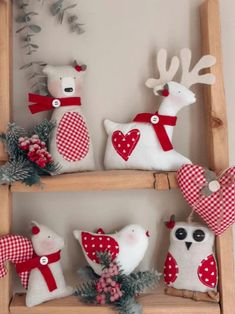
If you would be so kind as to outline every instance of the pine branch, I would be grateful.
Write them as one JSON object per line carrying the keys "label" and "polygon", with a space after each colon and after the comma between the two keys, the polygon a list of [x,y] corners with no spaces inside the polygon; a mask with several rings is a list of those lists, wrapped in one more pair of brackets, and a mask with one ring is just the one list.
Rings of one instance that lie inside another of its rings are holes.
{"label": "pine branch", "polygon": [[100,261],[100,263],[103,267],[104,268],[109,268],[110,265],[112,261],[111,257],[109,252],[97,252],[96,254]]}
{"label": "pine branch", "polygon": [[128,293],[129,297],[133,297],[137,294],[142,293],[147,288],[151,288],[155,286],[159,280],[159,275],[157,272],[146,271],[144,272],[131,273],[129,276],[123,276],[122,288],[125,292],[125,296]]}
{"label": "pine branch", "polygon": [[81,278],[89,280],[98,280],[99,278],[99,277],[93,270],[90,266],[85,266],[87,267],[80,268],[77,272],[77,273]]}
{"label": "pine branch", "polygon": [[23,128],[16,125],[14,124],[16,123],[11,123],[13,124],[9,124],[7,131],[5,135],[6,147],[8,153],[11,159],[17,158],[18,156],[22,155],[22,152],[19,147],[19,138],[22,137],[26,137],[28,136],[28,132]]}
{"label": "pine branch", "polygon": [[21,181],[25,182],[26,179],[26,181],[33,175],[33,171],[30,162],[21,158],[17,160],[15,159],[9,161],[4,165],[0,168],[0,183],[3,184],[10,184],[15,181]]}
{"label": "pine branch", "polygon": [[118,314],[141,314],[142,312],[142,306],[136,302],[135,298],[134,297],[132,298],[123,298],[121,299],[113,305],[115,309],[120,313]]}
{"label": "pine branch", "polygon": [[0,136],[0,141],[4,142],[5,144],[6,140],[6,134],[5,133],[1,133]]}
{"label": "pine branch", "polygon": [[55,128],[56,124],[56,123],[51,121],[45,120],[43,120],[40,124],[36,126],[29,131],[30,135],[31,136],[35,134],[37,134],[38,135],[40,140],[46,143],[48,142],[50,135],[53,129]]}
{"label": "pine branch", "polygon": [[74,295],[77,296],[81,297],[83,302],[88,303],[96,304],[96,298],[97,294],[96,287],[96,281],[90,281],[92,282],[88,282],[78,285]]}

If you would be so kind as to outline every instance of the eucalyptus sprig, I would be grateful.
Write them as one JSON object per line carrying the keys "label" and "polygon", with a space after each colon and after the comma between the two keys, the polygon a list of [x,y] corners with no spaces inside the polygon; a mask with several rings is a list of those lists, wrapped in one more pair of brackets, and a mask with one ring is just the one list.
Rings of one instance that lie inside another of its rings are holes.
{"label": "eucalyptus sprig", "polygon": [[22,26],[21,27],[17,29],[16,33],[21,33],[22,35],[22,40],[24,44],[23,48],[27,50],[26,55],[31,55],[35,52],[36,52],[39,47],[33,40],[34,36],[38,33],[41,32],[41,27],[34,22],[33,21],[33,17],[37,15],[38,15],[38,13],[29,9],[29,0],[20,0],[16,1],[17,7],[18,5],[19,12],[18,16],[16,18],[16,22],[20,24]]}
{"label": "eucalyptus sprig", "polygon": [[[34,17],[39,15],[38,13],[30,8],[30,0],[17,0],[16,3],[18,10],[18,14],[15,21],[19,24],[19,28],[16,31],[20,36],[22,43],[22,48],[26,50],[26,55],[29,62],[20,67],[21,70],[26,70],[30,81],[31,85],[30,89],[34,92],[43,95],[48,95],[48,92],[46,82],[46,78],[44,74],[43,76],[42,69],[46,64],[42,61],[34,61],[32,55],[39,50],[39,45],[34,41],[37,34],[41,32],[41,26],[34,22]],[[43,0],[39,0],[40,2]]]}
{"label": "eucalyptus sprig", "polygon": [[61,24],[63,23],[66,14],[67,16],[67,21],[70,26],[71,31],[80,34],[84,33],[84,29],[82,28],[83,24],[79,23],[78,18],[78,16],[70,11],[78,5],[76,3],[72,4],[67,4],[66,6],[66,1],[64,0],[57,0],[53,2],[53,3],[50,7],[50,11],[52,15],[57,17]]}

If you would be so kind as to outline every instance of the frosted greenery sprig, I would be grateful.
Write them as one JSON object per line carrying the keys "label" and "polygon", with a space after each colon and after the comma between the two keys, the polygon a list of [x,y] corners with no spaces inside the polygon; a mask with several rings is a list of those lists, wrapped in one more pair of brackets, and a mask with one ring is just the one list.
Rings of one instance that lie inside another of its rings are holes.
{"label": "frosted greenery sprig", "polygon": [[84,29],[82,28],[83,24],[79,23],[78,18],[78,16],[70,11],[78,5],[76,4],[67,4],[66,6],[66,1],[64,0],[57,0],[53,2],[53,3],[50,7],[50,11],[52,15],[57,17],[61,24],[63,23],[66,14],[67,18],[67,21],[70,26],[71,31],[80,34],[84,33]]}
{"label": "frosted greenery sprig", "polygon": [[[29,62],[20,67],[21,70],[27,70],[27,74],[31,85],[30,89],[34,92],[43,95],[48,95],[48,93],[45,74],[44,76],[42,72],[42,68],[46,65],[44,61],[34,61],[32,55],[39,50],[39,45],[34,41],[37,34],[41,32],[41,27],[33,20],[35,16],[40,15],[35,11],[30,9],[30,0],[18,0],[14,3],[16,3],[18,10],[18,14],[16,18],[16,22],[21,26],[15,31],[21,36],[22,48],[27,50],[26,51],[27,58]],[[40,2],[43,0],[39,0]]]}

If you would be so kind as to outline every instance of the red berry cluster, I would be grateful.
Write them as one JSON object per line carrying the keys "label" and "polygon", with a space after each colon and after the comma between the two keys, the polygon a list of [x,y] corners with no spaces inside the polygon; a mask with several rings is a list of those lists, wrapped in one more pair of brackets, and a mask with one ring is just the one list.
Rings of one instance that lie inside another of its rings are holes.
{"label": "red berry cluster", "polygon": [[114,302],[118,300],[122,297],[123,294],[121,290],[121,285],[117,282],[115,281],[113,277],[119,275],[119,270],[118,266],[114,263],[111,263],[109,267],[104,269],[101,276],[96,285],[96,290],[98,294],[96,298],[97,303],[102,304],[108,303],[110,302]]}
{"label": "red berry cluster", "polygon": [[47,164],[51,163],[52,161],[52,157],[47,150],[46,144],[42,141],[39,139],[38,135],[34,135],[30,138],[26,137],[20,137],[19,140],[19,145],[20,149],[26,151],[28,156],[29,160],[35,163],[41,168],[45,168]]}

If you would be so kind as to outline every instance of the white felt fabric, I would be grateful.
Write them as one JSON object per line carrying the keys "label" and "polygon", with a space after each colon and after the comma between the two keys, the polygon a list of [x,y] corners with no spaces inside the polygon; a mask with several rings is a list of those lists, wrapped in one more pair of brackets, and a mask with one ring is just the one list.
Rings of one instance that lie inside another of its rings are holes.
{"label": "white felt fabric", "polygon": [[[183,165],[191,162],[191,161],[174,150],[164,152],[156,136],[154,129],[151,124],[134,122],[128,123],[116,123],[109,120],[105,120],[105,129],[108,136],[104,160],[104,165],[106,169],[130,169],[153,170],[175,171]],[[126,134],[133,129],[138,129],[140,132],[140,138],[138,143],[127,161],[124,160],[116,151],[112,143],[112,135],[114,131],[119,130],[124,134]],[[166,127],[166,130],[168,130],[168,134],[172,137],[173,127]]]}
{"label": "white felt fabric", "polygon": [[[128,225],[118,232],[114,234],[105,234],[105,236],[113,238],[118,244],[119,248],[119,252],[115,260],[120,267],[123,273],[127,275],[134,271],[134,270],[139,264],[143,259],[149,244],[148,236],[146,235],[146,231],[141,226],[137,225]],[[88,263],[92,268],[96,274],[101,275],[102,271],[102,266],[94,262],[88,257],[86,253],[86,249],[83,247],[81,233],[83,232],[79,230],[74,230],[74,237],[77,239],[81,246],[85,257]],[[102,237],[102,235],[90,233],[94,237]],[[109,251],[108,246],[104,251]],[[89,244],[92,245],[92,243]]]}
{"label": "white felt fabric", "polygon": [[[47,301],[54,299],[65,297],[73,294],[73,288],[66,285],[63,273],[61,268],[60,261],[56,262],[48,265],[51,271],[56,283],[57,289],[51,292],[49,291],[45,280],[40,271],[36,268],[31,271],[30,274],[27,293],[26,296],[26,304],[28,307],[32,307]],[[39,256],[44,256],[52,254],[57,252],[64,247],[64,240],[59,236],[47,227],[34,222],[33,224],[37,226],[41,231],[37,234],[32,236],[32,242],[35,253]]]}
{"label": "white felt fabric", "polygon": [[[178,274],[177,279],[169,285],[177,289],[183,289],[202,292],[215,291],[217,287],[211,288],[203,284],[199,279],[198,272],[198,268],[201,264],[201,262],[209,256],[212,255],[214,256],[214,235],[209,229],[204,226],[194,223],[190,224],[185,222],[177,222],[175,226],[172,230],[170,236],[170,246],[168,252],[172,255],[176,262],[178,267]],[[196,229],[200,229],[204,231],[206,236],[203,242],[197,242],[193,239],[192,234]],[[184,228],[187,232],[187,237],[183,240],[178,240],[175,236],[175,231],[179,228]],[[188,250],[184,242],[192,242],[191,246]]]}
{"label": "white felt fabric", "polygon": [[[93,170],[96,168],[94,156],[93,146],[90,137],[89,144],[89,148],[87,153],[81,160],[70,161],[67,159],[59,152],[58,147],[57,139],[58,133],[58,128],[62,119],[66,113],[75,113],[79,114],[82,119],[85,123],[89,134],[89,131],[86,120],[82,111],[82,106],[76,106],[70,105],[72,106],[61,107],[63,106],[54,109],[52,115],[51,120],[56,122],[56,127],[52,133],[50,140],[49,150],[53,158],[54,162],[59,163],[60,167],[59,173],[66,173],[84,171],[89,170]],[[74,67],[70,66],[53,66],[47,65],[43,71],[48,77],[48,89],[51,95],[55,98],[82,97],[83,80],[85,72],[80,70],[80,72],[76,71]],[[82,135],[81,135],[80,139],[83,140]],[[68,144],[68,151],[70,148]],[[82,99],[81,102],[82,105]]]}

